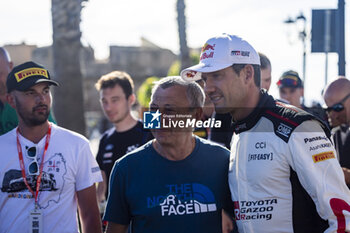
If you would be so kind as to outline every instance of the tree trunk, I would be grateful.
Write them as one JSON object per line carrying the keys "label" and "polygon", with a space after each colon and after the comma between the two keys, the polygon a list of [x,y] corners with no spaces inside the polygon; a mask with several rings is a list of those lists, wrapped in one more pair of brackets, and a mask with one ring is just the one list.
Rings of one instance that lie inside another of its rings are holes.
{"label": "tree trunk", "polygon": [[186,32],[186,24],[185,9],[185,5],[184,0],[177,0],[177,18],[178,24],[179,38],[180,46],[181,70],[190,66],[191,66],[191,62],[189,53],[189,49],[187,45]]}
{"label": "tree trunk", "polygon": [[80,68],[80,55],[81,45],[80,40],[81,36],[80,25],[80,15],[82,8],[82,0],[52,0],[52,9],[53,43],[54,79],[60,83],[59,87],[54,89],[54,112],[58,125],[85,135],[86,134],[84,113],[83,94],[82,76]]}

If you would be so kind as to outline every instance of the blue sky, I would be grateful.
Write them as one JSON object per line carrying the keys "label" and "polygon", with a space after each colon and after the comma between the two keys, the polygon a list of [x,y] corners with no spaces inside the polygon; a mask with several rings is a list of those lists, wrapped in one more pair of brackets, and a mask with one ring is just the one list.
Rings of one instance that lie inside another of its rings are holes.
{"label": "blue sky", "polygon": [[[282,22],[289,16],[294,17],[303,12],[307,19],[307,29],[311,29],[311,9],[337,8],[337,0],[320,1],[314,0],[296,0],[292,1],[280,0],[235,0],[231,1],[221,0],[212,1],[208,0],[185,0],[186,6],[188,46],[193,47],[201,47],[208,38],[224,32],[238,35],[252,44],[257,50],[266,54],[272,62],[272,72],[273,82],[270,92],[278,98],[276,83],[280,75],[288,69],[293,69],[302,74],[302,45],[296,36],[297,30],[295,26],[291,28]],[[88,0],[83,10],[81,28],[83,32],[82,42],[94,47],[97,58],[104,58],[108,56],[108,45],[140,45],[140,37],[143,36],[161,47],[171,49],[175,54],[179,51],[176,17],[176,0],[154,0],[150,1],[138,0]],[[41,46],[52,44],[51,5],[49,0],[36,0],[32,1],[20,0],[13,0],[0,2],[0,45],[21,43],[34,44]],[[324,86],[325,66],[325,54],[310,54],[310,43],[308,43],[307,66],[305,88],[306,104],[314,99],[321,100],[320,93]],[[338,56],[334,54],[329,54],[328,81],[334,80],[337,75],[337,68]],[[346,15],[346,38],[349,38],[349,19]],[[346,52],[346,60],[349,60],[349,48]],[[349,12],[347,4],[345,13]],[[347,68],[348,72],[350,68],[348,64]]]}

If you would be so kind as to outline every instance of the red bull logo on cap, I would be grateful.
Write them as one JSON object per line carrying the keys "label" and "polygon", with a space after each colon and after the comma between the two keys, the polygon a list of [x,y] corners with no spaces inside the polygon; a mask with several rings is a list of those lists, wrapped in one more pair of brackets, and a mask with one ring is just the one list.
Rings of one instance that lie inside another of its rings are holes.
{"label": "red bull logo on cap", "polygon": [[[213,52],[215,49],[215,44],[211,45],[207,43],[202,47],[201,54],[202,52],[200,59],[201,60],[208,58],[213,58],[214,52]],[[208,53],[206,52],[207,50],[209,52]],[[210,54],[209,51],[210,51],[211,51]]]}
{"label": "red bull logo on cap", "polygon": [[187,71],[189,72],[185,72],[187,73],[185,74],[187,78],[191,79],[195,77],[193,76],[195,76],[197,72],[195,71]]}
{"label": "red bull logo on cap", "polygon": [[35,76],[39,75],[44,77],[48,79],[48,75],[47,70],[40,68],[28,68],[15,73],[15,77],[18,83],[19,82],[20,82],[26,78],[33,76]]}
{"label": "red bull logo on cap", "polygon": [[207,43],[202,47],[201,53],[202,51],[202,53],[208,50],[215,50],[215,44],[211,45]]}
{"label": "red bull logo on cap", "polygon": [[200,60],[203,60],[207,58],[213,58],[214,52],[210,52],[209,54],[205,53],[202,54],[200,58]]}

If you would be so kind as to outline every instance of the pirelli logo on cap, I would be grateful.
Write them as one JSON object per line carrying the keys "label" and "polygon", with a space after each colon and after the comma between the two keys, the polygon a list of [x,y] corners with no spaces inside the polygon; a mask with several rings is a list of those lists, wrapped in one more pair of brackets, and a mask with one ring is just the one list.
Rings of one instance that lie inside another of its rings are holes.
{"label": "pirelli logo on cap", "polygon": [[36,76],[39,75],[44,77],[48,79],[48,74],[47,70],[40,68],[29,68],[15,73],[15,77],[18,83],[25,79],[32,76]]}
{"label": "pirelli logo on cap", "polygon": [[314,163],[320,162],[323,161],[330,159],[336,158],[335,157],[334,153],[333,151],[329,151],[327,152],[323,152],[312,156]]}

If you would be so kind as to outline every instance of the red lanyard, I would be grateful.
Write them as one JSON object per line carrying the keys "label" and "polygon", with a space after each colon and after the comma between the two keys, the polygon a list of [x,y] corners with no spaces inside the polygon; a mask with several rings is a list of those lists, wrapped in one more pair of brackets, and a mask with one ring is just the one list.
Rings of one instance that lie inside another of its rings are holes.
{"label": "red lanyard", "polygon": [[49,124],[49,126],[46,139],[45,146],[43,154],[42,159],[39,170],[40,171],[36,181],[36,191],[35,195],[34,192],[30,186],[29,185],[26,178],[25,169],[24,163],[22,150],[19,139],[19,132],[18,127],[16,132],[17,134],[17,146],[19,159],[20,165],[22,172],[22,176],[24,180],[25,185],[35,198],[35,206],[37,209],[38,197],[40,186],[42,175],[44,161],[45,155],[47,151],[49,144],[51,133],[51,124]]}

